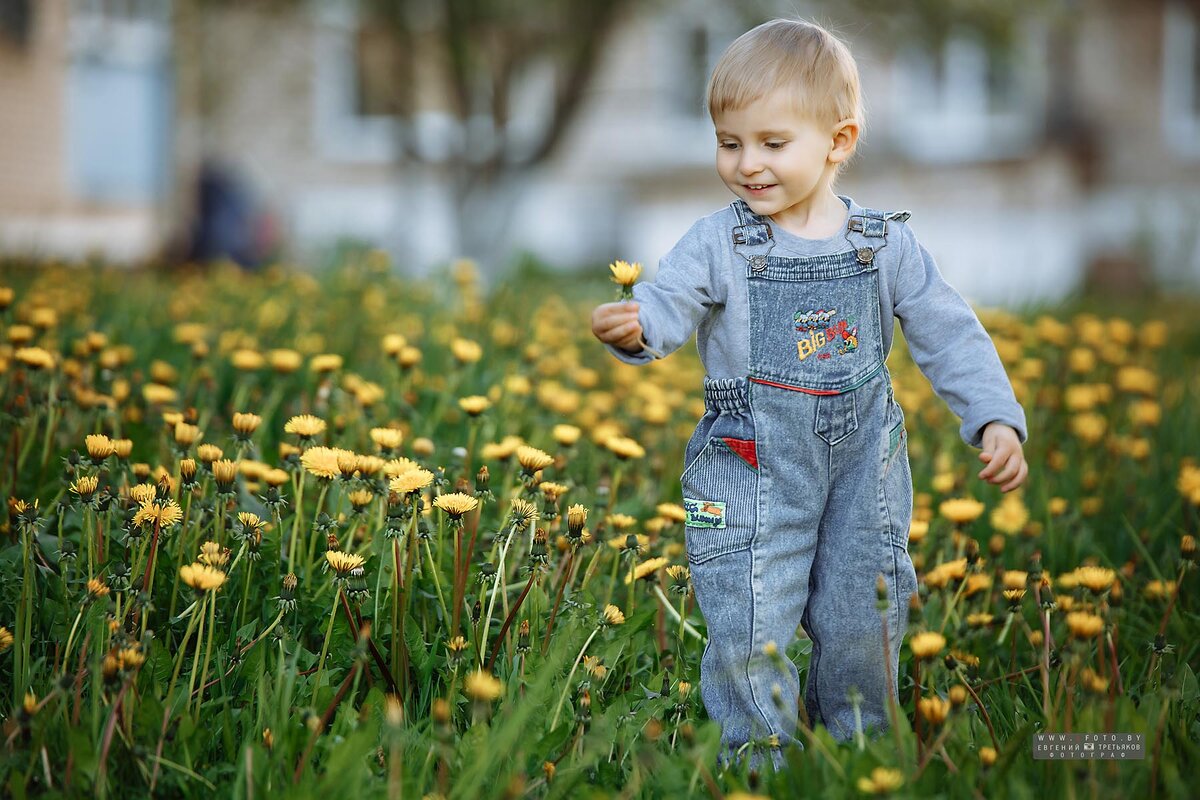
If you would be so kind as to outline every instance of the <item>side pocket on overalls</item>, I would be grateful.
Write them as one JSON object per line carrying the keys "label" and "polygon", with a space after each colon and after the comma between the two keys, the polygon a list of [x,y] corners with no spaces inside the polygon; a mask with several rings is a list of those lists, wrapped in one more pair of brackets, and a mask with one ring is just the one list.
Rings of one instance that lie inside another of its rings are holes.
{"label": "side pocket on overalls", "polygon": [[893,567],[892,583],[894,588],[894,623],[898,634],[907,616],[909,597],[918,589],[915,570],[908,552],[908,538],[913,509],[913,492],[910,465],[907,452],[907,433],[902,412],[897,403],[894,407],[895,420],[889,428],[887,455],[883,466],[881,493],[886,514],[887,538],[892,549]]}
{"label": "side pocket on overalls", "polygon": [[712,425],[706,442],[681,475],[683,502],[686,513],[685,541],[688,561],[696,565],[718,556],[747,549],[752,541],[757,510],[758,469],[757,444],[753,436],[753,426],[746,417],[738,424],[728,424],[723,413]]}

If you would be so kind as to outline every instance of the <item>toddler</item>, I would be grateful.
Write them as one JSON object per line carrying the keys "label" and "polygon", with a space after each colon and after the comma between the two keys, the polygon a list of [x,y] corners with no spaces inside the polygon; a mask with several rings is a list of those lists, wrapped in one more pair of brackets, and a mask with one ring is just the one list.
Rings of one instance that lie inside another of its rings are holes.
{"label": "toddler", "polygon": [[[898,318],[913,357],[936,391],[961,420],[960,437],[981,452],[979,477],[1010,491],[1025,482],[1026,421],[995,348],[972,309],[945,280],[907,223],[909,212],[867,209],[831,189],[838,170],[854,153],[863,120],[857,66],[845,45],[823,28],[801,21],[773,20],[745,33],[726,49],[709,80],[707,99],[717,138],[716,169],[737,200],[697,222],[661,261],[655,282],[635,285],[633,302],[603,304],[592,312],[593,333],[622,361],[638,365],[673,352],[695,335],[704,370],[705,412],[687,446],[681,481],[686,512],[686,550],[696,597],[709,632],[699,674],[706,711],[722,725],[722,764],[739,759],[748,742],[767,741],[775,767],[782,766],[781,747],[794,741],[799,708],[798,669],[783,653],[801,624],[812,644],[803,708],[812,726],[822,722],[839,741],[853,737],[858,726],[878,732],[887,728],[888,692],[896,699],[899,655],[917,579],[907,548],[913,498],[904,413],[894,396],[886,359]],[[877,610],[878,576],[887,587],[887,612]]]}

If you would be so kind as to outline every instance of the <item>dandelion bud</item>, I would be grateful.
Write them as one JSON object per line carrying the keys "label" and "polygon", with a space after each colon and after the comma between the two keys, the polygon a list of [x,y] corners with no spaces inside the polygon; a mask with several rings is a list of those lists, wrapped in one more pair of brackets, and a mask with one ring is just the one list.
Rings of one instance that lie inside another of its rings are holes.
{"label": "dandelion bud", "polygon": [[974,566],[977,562],[979,558],[979,544],[975,539],[969,538],[966,543],[965,554],[968,566]]}
{"label": "dandelion bud", "polygon": [[527,653],[531,650],[530,643],[530,638],[529,621],[526,619],[520,623],[518,637],[517,650],[521,653]]}
{"label": "dandelion bud", "polygon": [[262,422],[262,418],[256,414],[248,413],[234,413],[233,418],[232,425],[239,439],[248,439],[257,429]]}
{"label": "dandelion bud", "polygon": [[181,481],[184,488],[192,488],[195,484],[195,480],[198,467],[197,462],[190,458],[180,460],[179,465]]}
{"label": "dandelion bud", "polygon": [[483,464],[477,472],[475,480],[475,494],[478,495],[490,492],[489,489],[490,474],[487,466]]}
{"label": "dandelion bud", "polygon": [[950,688],[948,694],[949,700],[954,707],[960,706],[965,703],[968,695],[967,689],[961,684],[957,684]]}
{"label": "dandelion bud", "polygon": [[263,729],[262,736],[262,742],[264,747],[268,750],[273,750],[274,744],[274,737],[271,729],[269,727]]}
{"label": "dandelion bud", "polygon": [[1180,548],[1181,556],[1185,561],[1193,562],[1197,561],[1196,544],[1194,536],[1189,534],[1182,537]]}
{"label": "dandelion bud", "polygon": [[567,515],[568,531],[568,537],[573,544],[577,544],[581,538],[583,529],[586,523],[588,514],[587,508],[580,504],[575,504],[569,507]]}
{"label": "dandelion bud", "polygon": [[198,427],[182,421],[175,423],[173,434],[174,440],[176,444],[185,449],[191,447],[200,437],[200,431]]}
{"label": "dandelion bud", "polygon": [[294,573],[290,573],[284,577],[280,594],[277,599],[281,611],[285,613],[293,611],[296,607],[295,592],[298,580]]}
{"label": "dandelion bud", "polygon": [[536,528],[532,546],[530,553],[531,558],[535,563],[544,564],[548,561],[547,534],[545,530],[541,528]]}
{"label": "dandelion bud", "polygon": [[985,768],[990,767],[996,762],[998,755],[997,751],[994,748],[987,746],[980,748],[978,753],[980,762]]}
{"label": "dandelion bud", "polygon": [[113,454],[114,450],[112,442],[107,436],[100,434],[92,434],[85,437],[85,444],[90,458],[95,461],[99,461],[104,459]]}
{"label": "dandelion bud", "polygon": [[233,461],[226,459],[221,459],[211,463],[214,479],[217,486],[217,493],[220,495],[232,495],[234,492],[234,485],[237,474],[237,466]]}

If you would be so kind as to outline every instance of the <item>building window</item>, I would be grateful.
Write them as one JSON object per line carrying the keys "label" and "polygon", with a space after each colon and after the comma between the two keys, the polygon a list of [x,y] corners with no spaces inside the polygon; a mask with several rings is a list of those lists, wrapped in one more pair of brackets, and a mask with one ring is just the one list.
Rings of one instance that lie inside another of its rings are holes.
{"label": "building window", "polygon": [[1044,106],[1045,83],[1039,76],[1044,55],[1043,37],[1032,30],[1010,49],[989,48],[975,38],[964,35],[952,35],[940,49],[930,51],[913,48],[903,53],[894,64],[895,87],[891,134],[896,149],[914,159],[931,162],[965,162],[1017,157],[1029,151],[1036,142]]}
{"label": "building window", "polygon": [[169,3],[144,0],[75,0],[69,16],[66,131],[68,175],[72,191],[83,200],[117,204],[151,202],[165,195],[170,171],[170,131],[173,101],[171,89]]}
{"label": "building window", "polygon": [[1181,2],[1167,3],[1164,14],[1163,71],[1163,117],[1164,135],[1171,147],[1179,154],[1200,159],[1200,11],[1193,5]]}

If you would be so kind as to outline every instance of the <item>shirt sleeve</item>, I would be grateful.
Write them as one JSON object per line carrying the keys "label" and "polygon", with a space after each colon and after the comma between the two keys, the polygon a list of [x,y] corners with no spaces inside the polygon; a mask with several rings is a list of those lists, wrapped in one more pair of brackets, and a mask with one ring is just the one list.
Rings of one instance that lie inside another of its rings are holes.
{"label": "shirt sleeve", "polygon": [[[633,286],[634,299],[639,305],[638,317],[646,344],[666,357],[689,341],[710,309],[717,303],[712,277],[713,256],[707,237],[702,235],[702,220],[696,223],[659,262],[658,270],[653,282],[639,282]],[[606,343],[606,348],[619,360],[632,364],[645,364],[657,358],[646,349],[633,354]]]}
{"label": "shirt sleeve", "polygon": [[913,358],[936,392],[961,420],[960,436],[967,444],[981,449],[983,428],[994,420],[1015,428],[1022,443],[1028,439],[1025,412],[1016,399],[1012,386],[993,342],[971,307],[957,291],[944,280],[932,256],[905,224],[902,253],[895,286],[894,310]]}

